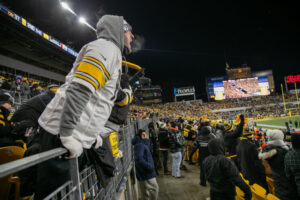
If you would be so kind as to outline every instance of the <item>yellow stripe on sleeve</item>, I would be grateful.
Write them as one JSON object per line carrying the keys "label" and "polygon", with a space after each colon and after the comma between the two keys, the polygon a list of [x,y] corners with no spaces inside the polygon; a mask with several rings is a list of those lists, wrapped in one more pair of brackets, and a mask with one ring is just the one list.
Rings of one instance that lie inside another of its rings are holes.
{"label": "yellow stripe on sleeve", "polygon": [[100,65],[102,68],[104,72],[108,79],[110,79],[110,75],[106,69],[103,63],[96,59],[92,57],[87,56],[83,58],[86,59],[87,59],[92,61]]}
{"label": "yellow stripe on sleeve", "polygon": [[5,122],[1,120],[0,119],[0,124],[4,126],[5,126]]}
{"label": "yellow stripe on sleeve", "polygon": [[117,103],[115,104],[119,106],[124,106],[128,104],[129,98],[127,93],[126,95],[126,99],[121,102]]}
{"label": "yellow stripe on sleeve", "polygon": [[0,119],[4,119],[4,117],[1,113],[0,115]]}
{"label": "yellow stripe on sleeve", "polygon": [[[82,72],[87,74],[96,80],[99,83],[94,83],[100,87],[96,87],[97,89],[102,87],[106,82],[105,78],[102,71],[96,66],[87,62],[83,62],[85,61],[81,62],[77,69],[78,72]],[[94,82],[94,81],[89,78],[90,80]],[[82,73],[81,75],[83,76]]]}
{"label": "yellow stripe on sleeve", "polygon": [[133,94],[130,99],[129,103],[131,103],[133,99]]}
{"label": "yellow stripe on sleeve", "polygon": [[97,86],[93,81],[86,77],[79,74],[75,74],[75,77],[77,77],[86,81],[91,84],[94,88],[96,90],[97,90]]}

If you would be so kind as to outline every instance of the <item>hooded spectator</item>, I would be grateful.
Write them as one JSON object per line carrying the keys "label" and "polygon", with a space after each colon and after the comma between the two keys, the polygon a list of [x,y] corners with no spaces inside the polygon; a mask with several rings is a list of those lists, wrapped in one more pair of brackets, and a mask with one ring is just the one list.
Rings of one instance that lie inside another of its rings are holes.
{"label": "hooded spectator", "polygon": [[291,185],[286,176],[284,170],[284,158],[287,152],[288,152],[288,148],[286,144],[283,142],[284,136],[283,132],[279,130],[268,130],[266,134],[267,134],[267,138],[268,140],[267,145],[261,150],[263,151],[259,153],[259,159],[266,160],[270,166],[272,171],[272,176],[274,180],[275,193],[275,197],[276,196],[282,200],[297,199],[296,196],[295,191],[291,186]]}
{"label": "hooded spectator", "polygon": [[206,178],[210,184],[210,198],[213,200],[234,200],[236,193],[235,186],[237,186],[245,193],[244,200],[250,200],[252,196],[251,191],[249,187],[243,180],[239,174],[238,169],[232,161],[225,157],[224,144],[222,140],[218,139],[212,139],[208,144],[208,149],[210,154],[203,162],[203,166]]}

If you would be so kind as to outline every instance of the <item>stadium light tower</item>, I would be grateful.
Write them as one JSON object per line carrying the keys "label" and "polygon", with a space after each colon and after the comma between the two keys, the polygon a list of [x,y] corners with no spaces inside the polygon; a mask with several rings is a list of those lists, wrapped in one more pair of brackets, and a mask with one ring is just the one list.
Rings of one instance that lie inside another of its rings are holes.
{"label": "stadium light tower", "polygon": [[75,12],[74,12],[66,2],[62,1],[60,1],[60,3],[62,7],[70,12],[76,16],[77,16]]}
{"label": "stadium light tower", "polygon": [[87,22],[85,18],[83,17],[79,17],[79,22],[86,25],[94,31],[96,32],[96,29],[89,24]]}
{"label": "stadium light tower", "polygon": [[[60,1],[60,3],[62,7],[70,12],[76,16],[77,16],[77,15],[70,7],[67,2],[63,1]],[[79,17],[79,22],[86,25],[91,29],[96,32],[96,29],[94,27],[87,23],[86,19],[83,17]]]}

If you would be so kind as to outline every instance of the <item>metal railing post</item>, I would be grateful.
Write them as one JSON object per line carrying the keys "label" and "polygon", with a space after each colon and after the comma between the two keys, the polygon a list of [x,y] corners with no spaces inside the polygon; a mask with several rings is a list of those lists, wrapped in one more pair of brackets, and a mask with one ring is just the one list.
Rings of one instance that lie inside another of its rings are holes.
{"label": "metal railing post", "polygon": [[70,171],[71,179],[73,183],[73,188],[74,186],[75,190],[73,194],[75,196],[73,196],[75,200],[82,200],[81,188],[80,183],[79,168],[78,163],[78,159],[76,158],[70,160]]}

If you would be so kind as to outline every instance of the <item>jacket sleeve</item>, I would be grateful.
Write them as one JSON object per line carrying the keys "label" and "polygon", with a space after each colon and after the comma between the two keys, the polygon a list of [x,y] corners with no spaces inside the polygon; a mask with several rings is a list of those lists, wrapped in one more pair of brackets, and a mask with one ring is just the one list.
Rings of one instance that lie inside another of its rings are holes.
{"label": "jacket sleeve", "polygon": [[227,133],[228,137],[237,138],[242,136],[244,123],[242,120],[235,129],[231,132]]}
{"label": "jacket sleeve", "polygon": [[224,173],[227,174],[228,178],[232,183],[240,188],[245,194],[244,198],[247,200],[250,200],[252,196],[252,195],[251,191],[249,187],[243,180],[239,174],[239,172],[237,168],[236,167],[233,162],[226,158],[224,158]]}
{"label": "jacket sleeve", "polygon": [[144,156],[144,150],[141,144],[136,144],[134,147],[135,160],[136,164],[141,166],[145,169],[148,170],[152,170],[152,165],[150,164],[145,160],[143,154]]}
{"label": "jacket sleeve", "polygon": [[72,135],[72,132],[76,125],[80,117],[92,94],[93,93],[84,86],[78,83],[74,82],[72,82],[69,86],[66,91],[66,98],[62,112],[60,128],[60,133],[58,133],[62,136],[68,136]]}

